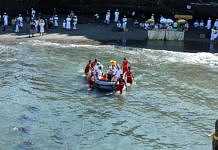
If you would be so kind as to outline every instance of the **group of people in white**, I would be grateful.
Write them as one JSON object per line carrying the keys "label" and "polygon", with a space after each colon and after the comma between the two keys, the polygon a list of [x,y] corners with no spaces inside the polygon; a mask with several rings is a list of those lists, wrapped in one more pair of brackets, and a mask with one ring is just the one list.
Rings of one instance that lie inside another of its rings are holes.
{"label": "group of people in white", "polygon": [[204,20],[201,20],[200,23],[197,19],[194,23],[193,26],[196,28],[200,28],[204,29],[202,28],[208,28],[206,29],[211,30],[211,35],[210,40],[213,41],[217,40],[218,38],[218,19],[217,19],[213,22],[211,18],[208,18],[206,25],[205,24]]}
{"label": "group of people in white", "polygon": [[[117,11],[115,11],[113,16],[114,16],[113,20],[111,16],[111,11],[109,10],[108,9],[105,15],[104,23],[108,25],[112,22],[111,21],[112,19],[115,24],[116,22],[116,26],[118,30],[122,31],[126,31],[127,27],[127,24],[128,20],[126,16],[127,15],[123,15],[123,17],[120,17],[120,13],[118,9],[115,10]],[[97,21],[99,18],[99,14],[95,14],[94,17],[95,15]]]}
{"label": "group of people in white", "polygon": [[[33,37],[33,33],[37,33],[36,32],[40,33],[41,37],[44,34],[45,30],[46,23],[51,26],[52,26],[56,28],[60,26],[60,20],[57,14],[56,14],[52,16],[48,19],[44,19],[40,17],[37,17],[37,13],[36,12],[32,7],[31,12],[31,16],[29,21],[25,20],[27,24],[30,23],[30,31]],[[71,27],[74,31],[75,30],[77,29],[77,25],[78,19],[76,15],[75,16],[73,12],[72,11],[63,22],[63,26],[62,27],[67,30],[71,30]],[[12,19],[11,20],[11,24],[14,25],[14,31],[15,33],[19,33],[24,27],[24,19],[21,13],[16,18]],[[9,23],[9,17],[7,13],[5,12],[2,16],[2,18],[0,15],[0,19],[4,22],[2,23],[3,31],[6,31],[8,27]]]}
{"label": "group of people in white", "polygon": [[[132,13],[133,22],[133,26],[142,28],[146,30],[159,29],[175,29],[175,30],[179,29],[179,24],[182,23],[175,19],[168,19],[162,16],[160,18],[158,22],[155,22],[154,15],[153,13],[150,19],[139,22],[138,20],[134,18],[135,14],[135,10]],[[56,28],[61,26],[61,20],[56,13],[47,20],[43,20],[45,19],[37,17],[37,13],[32,7],[31,12],[30,24],[32,32],[36,32],[40,33],[41,37],[43,35],[45,31],[45,27],[47,23]],[[113,21],[116,25],[116,29],[119,31],[125,31],[127,30],[127,26],[128,20],[125,14],[121,16],[119,10],[117,9],[113,12],[112,16],[110,10],[106,11],[104,19],[104,23],[108,25],[112,23]],[[207,21],[202,20],[200,21],[197,20],[193,22],[193,28],[200,29],[207,28],[205,29],[211,30],[211,38],[209,39],[213,40],[218,39],[218,18],[214,21],[210,18],[209,17]],[[77,29],[78,18],[74,13],[72,10],[71,12],[63,21],[62,28],[68,31]],[[17,34],[21,31],[24,26],[24,20],[21,14],[20,14],[14,19],[12,19],[12,23],[16,26],[14,26],[14,30]],[[3,29],[3,31],[6,31],[9,24],[9,17],[7,13],[5,12],[1,17]],[[190,27],[188,21],[184,21],[183,23],[182,21],[183,26],[182,30],[188,30]],[[99,14],[95,14],[94,16],[97,21],[100,17]]]}

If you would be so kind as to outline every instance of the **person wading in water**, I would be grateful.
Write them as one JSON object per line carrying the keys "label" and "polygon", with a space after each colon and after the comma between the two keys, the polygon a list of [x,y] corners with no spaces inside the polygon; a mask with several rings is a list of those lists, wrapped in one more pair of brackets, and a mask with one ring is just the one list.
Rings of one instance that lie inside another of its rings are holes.
{"label": "person wading in water", "polygon": [[125,76],[126,82],[132,85],[134,77],[131,71],[131,67],[128,67],[128,69],[124,76]]}
{"label": "person wading in water", "polygon": [[119,91],[121,95],[123,93],[124,85],[127,89],[126,82],[123,78],[123,77],[122,73],[120,77],[118,80],[115,85],[116,85],[116,92],[118,92]]}
{"label": "person wading in water", "polygon": [[89,60],[89,61],[85,68],[84,72],[86,76],[88,75],[90,70],[91,70],[91,60]]}
{"label": "person wading in water", "polygon": [[129,63],[127,59],[125,57],[124,59],[122,65],[123,74],[127,72],[128,71]]}

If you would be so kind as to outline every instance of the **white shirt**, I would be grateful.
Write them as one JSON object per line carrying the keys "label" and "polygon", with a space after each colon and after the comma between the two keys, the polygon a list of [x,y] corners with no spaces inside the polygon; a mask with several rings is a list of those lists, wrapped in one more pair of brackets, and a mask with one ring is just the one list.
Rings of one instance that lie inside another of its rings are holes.
{"label": "white shirt", "polygon": [[44,33],[44,28],[45,22],[43,21],[42,23],[41,20],[39,24],[40,28],[40,32],[43,33]]}
{"label": "white shirt", "polygon": [[119,12],[117,11],[115,11],[115,16],[119,16]]}
{"label": "white shirt", "polygon": [[123,23],[126,23],[127,22],[127,18],[125,16],[123,19]]}
{"label": "white shirt", "polygon": [[200,22],[200,27],[204,27],[204,22],[202,22],[204,21]]}
{"label": "white shirt", "polygon": [[218,20],[216,20],[214,24],[215,27],[218,27]]}
{"label": "white shirt", "polygon": [[211,24],[212,20],[210,19],[208,19],[207,24],[207,29],[210,29],[211,28]]}
{"label": "white shirt", "polygon": [[58,16],[55,16],[54,19],[54,25],[57,26],[58,26],[58,18],[59,20]]}
{"label": "white shirt", "polygon": [[4,24],[5,26],[8,25],[8,15],[3,15]]}
{"label": "white shirt", "polygon": [[117,23],[117,27],[120,28],[121,28],[122,24],[121,26],[121,23]]}
{"label": "white shirt", "polygon": [[74,23],[77,23],[78,20],[77,17],[74,17],[73,19]]}

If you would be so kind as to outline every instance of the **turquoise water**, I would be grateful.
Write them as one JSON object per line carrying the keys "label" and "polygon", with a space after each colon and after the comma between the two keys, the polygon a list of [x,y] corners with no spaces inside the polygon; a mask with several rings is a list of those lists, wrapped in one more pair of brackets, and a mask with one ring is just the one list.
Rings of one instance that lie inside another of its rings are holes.
{"label": "turquoise water", "polygon": [[[218,55],[207,53],[193,53],[171,52],[163,50],[138,49],[130,48],[123,48],[111,46],[98,46],[98,47],[86,45],[81,46],[71,45],[61,45],[37,41],[21,43],[13,46],[0,46],[0,118],[1,122],[0,127],[0,149],[9,150],[21,150],[25,149],[38,150],[120,150],[156,150],[181,150],[188,149],[192,150],[207,149],[211,149],[211,142],[207,135],[214,129],[214,122],[217,118],[218,110]],[[90,92],[83,75],[83,68],[87,60],[97,58],[107,67],[108,62],[113,58],[121,62],[124,56],[128,58],[131,63],[135,76],[136,84],[129,88],[125,95],[119,96],[99,92],[94,90]]]}

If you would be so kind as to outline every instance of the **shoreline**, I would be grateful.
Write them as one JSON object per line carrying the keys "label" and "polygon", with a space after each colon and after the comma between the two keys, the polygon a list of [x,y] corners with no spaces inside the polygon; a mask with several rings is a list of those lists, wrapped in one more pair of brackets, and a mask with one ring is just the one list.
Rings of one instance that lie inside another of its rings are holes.
{"label": "shoreline", "polygon": [[6,45],[15,45],[21,42],[27,42],[32,40],[36,40],[49,42],[63,44],[69,44],[96,45],[110,45],[139,48],[162,49],[172,51],[195,52],[207,52],[218,53],[218,42],[212,42],[208,39],[194,39],[189,38],[182,41],[171,41],[149,40],[147,38],[147,32],[142,29],[135,29],[129,28],[129,32],[112,32],[113,24],[108,26],[107,25],[91,24],[78,24],[78,30],[70,31],[66,31],[62,29],[55,29],[49,32],[42,36],[39,36],[39,33],[35,34],[35,37],[29,39],[29,35],[25,33],[6,33],[0,32],[0,43]]}

